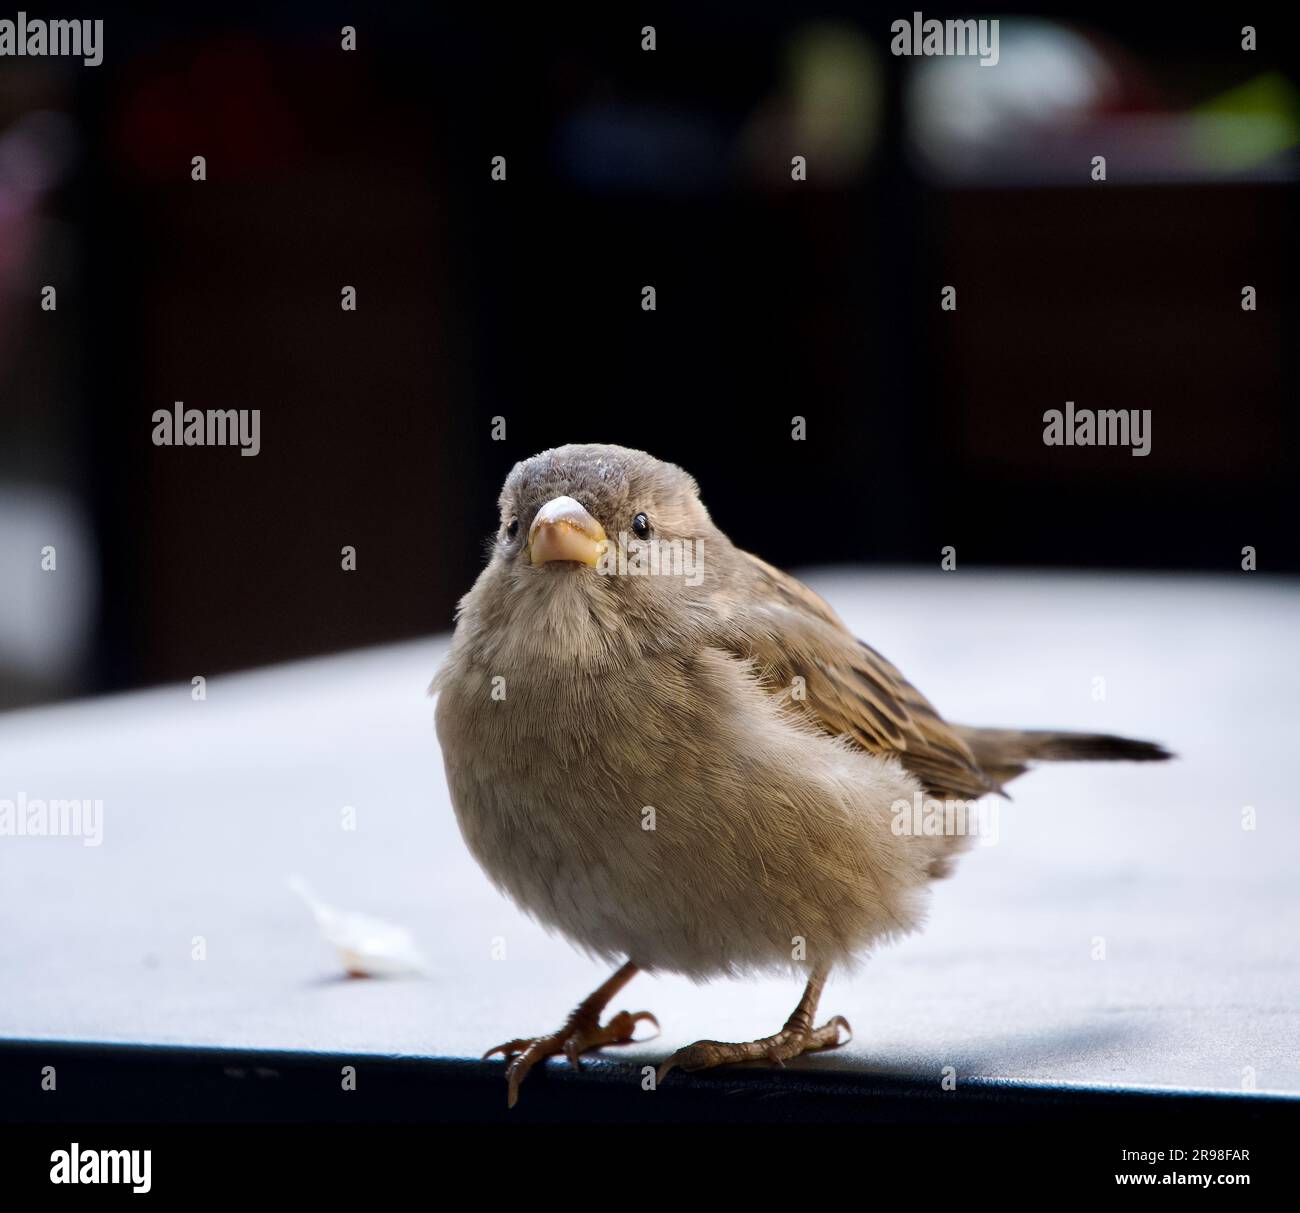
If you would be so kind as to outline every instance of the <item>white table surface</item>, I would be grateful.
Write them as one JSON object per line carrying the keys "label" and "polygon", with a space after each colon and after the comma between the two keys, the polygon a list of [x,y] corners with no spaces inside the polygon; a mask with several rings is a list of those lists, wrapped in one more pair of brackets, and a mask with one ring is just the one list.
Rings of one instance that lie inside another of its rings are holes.
{"label": "white table surface", "polygon": [[[961,1075],[1049,1082],[1300,1091],[1300,821],[1292,778],[1300,719],[1295,683],[1300,644],[1300,584],[1249,574],[1211,578],[887,572],[808,575],[857,632],[891,658],[952,719],[972,723],[1106,730],[1161,740],[1181,755],[1173,764],[1043,767],[1014,784],[997,845],[977,848],[936,891],[928,930],[881,952],[853,979],[832,980],[822,1007],[850,1018],[857,1036],[848,1049],[797,1063],[934,1077],[950,1065]],[[552,1028],[607,972],[531,922],[495,893],[463,848],[449,803],[425,690],[447,641],[442,637],[211,679],[206,702],[192,701],[189,683],[0,716],[0,797],[97,798],[104,802],[103,845],[88,848],[78,839],[0,837],[0,1037],[471,1057],[508,1036]],[[701,1036],[742,1040],[777,1029],[799,993],[790,980],[693,983],[641,976],[615,1005],[656,1011],[665,1036],[629,1056],[652,1058]],[[301,872],[324,900],[409,926],[430,961],[424,978],[349,981],[285,878]],[[355,806],[357,830],[342,829],[342,806]],[[192,937],[206,938],[206,960],[191,959]],[[1256,808],[1257,830],[1240,826],[1246,805]],[[1096,936],[1105,937],[1106,959],[1091,958]],[[1094,700],[1094,677],[1105,678],[1106,699]]]}

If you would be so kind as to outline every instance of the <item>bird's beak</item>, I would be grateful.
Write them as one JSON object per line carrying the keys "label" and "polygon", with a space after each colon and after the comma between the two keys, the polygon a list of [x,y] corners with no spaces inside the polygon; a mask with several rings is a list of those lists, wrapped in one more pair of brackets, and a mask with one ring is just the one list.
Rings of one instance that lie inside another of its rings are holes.
{"label": "bird's beak", "polygon": [[530,562],[535,566],[554,561],[568,561],[593,566],[599,561],[608,540],[601,524],[578,502],[569,496],[560,496],[546,503],[535,516],[529,534]]}

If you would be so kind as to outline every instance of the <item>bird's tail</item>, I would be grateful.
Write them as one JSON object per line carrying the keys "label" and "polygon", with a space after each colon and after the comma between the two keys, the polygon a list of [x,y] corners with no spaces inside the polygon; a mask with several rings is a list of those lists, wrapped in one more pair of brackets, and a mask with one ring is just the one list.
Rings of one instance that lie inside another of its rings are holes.
{"label": "bird's tail", "polygon": [[958,725],[952,727],[970,748],[979,767],[997,783],[1003,784],[1025,772],[1032,763],[1042,761],[1163,761],[1175,756],[1158,743],[1111,735],[1053,731],[985,728]]}

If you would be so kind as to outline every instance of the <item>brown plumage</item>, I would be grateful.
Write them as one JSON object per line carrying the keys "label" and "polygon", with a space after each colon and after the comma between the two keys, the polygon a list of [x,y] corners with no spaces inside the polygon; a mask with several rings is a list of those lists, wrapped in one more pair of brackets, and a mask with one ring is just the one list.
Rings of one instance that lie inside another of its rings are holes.
{"label": "brown plumage", "polygon": [[[691,1069],[755,1058],[781,1059],[839,1043],[842,1019],[814,1028],[812,1019],[825,975],[921,924],[928,886],[971,841],[962,834],[919,835],[899,827],[900,811],[921,795],[965,802],[995,792],[1037,760],[1168,757],[1159,746],[1112,737],[950,726],[887,659],[849,633],[829,605],[800,582],[732,544],[707,515],[691,476],[644,453],[611,446],[568,446],[517,464],[501,492],[501,522],[488,566],[461,604],[452,650],[437,678],[437,724],[452,798],[466,843],[492,880],[528,912],[595,955],[627,962],[553,1034],[508,1043],[511,1102],[531,1065],[551,1054],[627,1042],[644,1013],[598,1022],[602,1008],[639,968],[681,972],[698,979],[753,970],[794,970],[809,978],[804,998],[782,1031],[755,1043],[699,1042],[665,1062]],[[657,544],[653,576],[610,561],[611,552]],[[698,565],[663,555],[697,553]]]}
{"label": "brown plumage", "polygon": [[774,693],[783,693],[798,678],[803,678],[804,703],[818,727],[835,736],[846,736],[870,753],[896,756],[933,797],[976,798],[1000,788],[978,764],[967,742],[941,718],[931,704],[879,653],[852,635],[825,601],[800,582],[763,561],[744,554],[758,575],[759,605],[752,614],[764,626],[729,636],[733,652],[757,662]]}
{"label": "brown plumage", "polygon": [[822,728],[834,735],[847,735],[870,753],[897,755],[903,766],[917,776],[926,792],[937,798],[974,798],[998,791],[1037,761],[1158,761],[1171,757],[1159,744],[1109,735],[974,727],[946,723],[933,706],[892,664],[865,642],[855,639],[824,600],[801,582],[752,555],[745,554],[759,572],[772,616],[772,628],[734,650],[759,662],[774,693],[783,693],[797,676],[805,678],[807,708]]}

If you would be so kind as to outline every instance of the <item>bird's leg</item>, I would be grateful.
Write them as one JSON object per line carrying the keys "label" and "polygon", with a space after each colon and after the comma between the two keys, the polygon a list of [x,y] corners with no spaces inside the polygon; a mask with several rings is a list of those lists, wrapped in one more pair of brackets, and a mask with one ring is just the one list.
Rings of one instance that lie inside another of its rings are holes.
{"label": "bird's leg", "polygon": [[[817,1029],[812,1026],[822,989],[829,972],[829,967],[821,967],[813,972],[798,1004],[781,1031],[771,1036],[745,1043],[731,1043],[703,1040],[677,1051],[660,1066],[656,1081],[660,1083],[675,1066],[690,1071],[712,1068],[719,1065],[751,1061],[767,1061],[781,1064],[804,1053],[838,1047],[852,1039],[852,1028],[842,1016],[836,1016]],[[840,1039],[841,1028],[845,1033],[845,1040]]]}
{"label": "bird's leg", "polygon": [[507,1058],[508,1106],[513,1107],[517,1101],[519,1085],[538,1061],[563,1052],[575,1068],[580,1068],[580,1055],[585,1051],[605,1045],[619,1045],[633,1042],[636,1025],[644,1019],[659,1027],[657,1019],[647,1011],[632,1013],[621,1011],[604,1024],[600,1024],[600,1014],[618,991],[639,971],[630,960],[576,1007],[558,1031],[546,1036],[516,1039],[494,1047],[483,1055],[485,1059],[499,1052]]}

